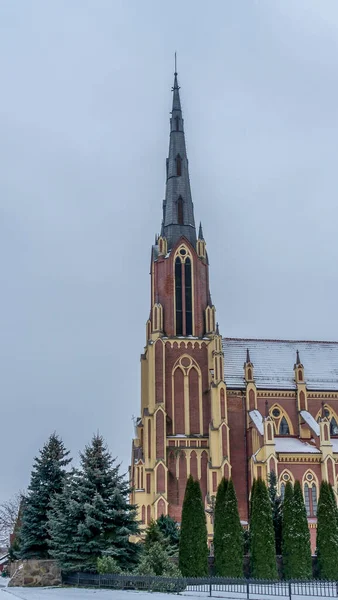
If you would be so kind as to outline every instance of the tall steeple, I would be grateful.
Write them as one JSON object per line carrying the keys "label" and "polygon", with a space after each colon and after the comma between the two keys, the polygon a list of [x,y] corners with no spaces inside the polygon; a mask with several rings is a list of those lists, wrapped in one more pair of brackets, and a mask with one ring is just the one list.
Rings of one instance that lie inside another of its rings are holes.
{"label": "tall steeple", "polygon": [[176,70],[174,75],[173,100],[170,124],[170,131],[169,154],[167,161],[166,178],[166,190],[165,199],[163,203],[163,219],[161,232],[167,239],[167,245],[169,251],[181,236],[185,236],[195,248],[196,244],[196,231],[194,217],[193,204],[191,194],[184,130],[184,123],[182,114],[177,74]]}

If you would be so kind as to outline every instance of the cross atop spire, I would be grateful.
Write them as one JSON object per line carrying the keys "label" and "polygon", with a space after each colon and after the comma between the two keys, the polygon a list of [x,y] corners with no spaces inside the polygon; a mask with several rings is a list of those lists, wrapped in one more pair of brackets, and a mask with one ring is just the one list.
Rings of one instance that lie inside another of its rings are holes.
{"label": "cross atop spire", "polygon": [[186,237],[195,248],[196,242],[196,232],[192,199],[191,194],[184,130],[184,121],[183,121],[177,72],[176,69],[176,53],[175,55],[175,63],[174,84],[172,89],[173,95],[172,109],[170,123],[170,132],[169,155],[167,161],[166,195],[163,205],[163,231],[168,243],[168,250],[170,250],[178,240],[182,236]]}

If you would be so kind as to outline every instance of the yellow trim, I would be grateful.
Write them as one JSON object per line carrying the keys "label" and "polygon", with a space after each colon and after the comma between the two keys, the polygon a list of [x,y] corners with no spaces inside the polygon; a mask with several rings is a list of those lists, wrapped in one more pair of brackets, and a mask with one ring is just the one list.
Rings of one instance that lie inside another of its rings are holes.
{"label": "yellow trim", "polygon": [[[334,409],[329,405],[328,404],[324,404],[324,410],[328,410],[330,412],[330,416],[329,417],[325,417],[327,418],[330,423],[333,416],[334,417],[336,421],[336,422],[338,426],[338,416]],[[315,418],[315,419],[318,423],[318,419],[321,417],[322,409],[320,409],[317,414]]]}

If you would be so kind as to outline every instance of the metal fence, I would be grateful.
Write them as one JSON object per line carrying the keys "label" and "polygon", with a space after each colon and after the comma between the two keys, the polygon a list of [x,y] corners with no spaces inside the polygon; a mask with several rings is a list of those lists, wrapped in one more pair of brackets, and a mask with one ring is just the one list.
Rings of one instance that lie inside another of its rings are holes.
{"label": "metal fence", "polygon": [[291,599],[302,596],[338,598],[338,582],[319,580],[305,580],[279,581],[251,579],[234,579],[219,577],[195,578],[174,578],[128,575],[113,575],[107,574],[103,575],[87,573],[69,573],[63,575],[63,584],[72,586],[85,587],[106,588],[120,590],[139,590],[152,592],[183,593],[202,593],[207,596],[234,598],[252,600],[262,597],[280,596]]}

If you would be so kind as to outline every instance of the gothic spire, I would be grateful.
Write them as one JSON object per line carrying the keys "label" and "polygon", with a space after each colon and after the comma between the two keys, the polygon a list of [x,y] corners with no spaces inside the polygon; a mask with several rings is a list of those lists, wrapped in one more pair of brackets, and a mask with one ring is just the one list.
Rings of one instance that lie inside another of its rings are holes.
{"label": "gothic spire", "polygon": [[173,100],[170,124],[170,131],[169,154],[167,161],[166,191],[165,198],[163,205],[163,230],[168,243],[168,250],[170,250],[180,237],[185,236],[195,248],[196,242],[196,234],[193,205],[191,194],[184,130],[184,123],[182,114],[178,81],[176,69],[175,69],[173,92]]}

